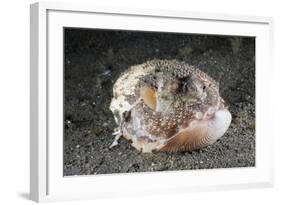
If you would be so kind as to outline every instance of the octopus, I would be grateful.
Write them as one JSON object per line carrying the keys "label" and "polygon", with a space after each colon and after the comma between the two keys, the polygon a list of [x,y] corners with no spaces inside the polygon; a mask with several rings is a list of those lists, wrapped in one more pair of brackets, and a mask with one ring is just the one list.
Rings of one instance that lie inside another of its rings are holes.
{"label": "octopus", "polygon": [[153,152],[162,151],[166,152],[189,151],[197,150],[213,144],[224,135],[230,125],[232,117],[219,93],[219,84],[204,72],[186,63],[175,60],[152,60],[142,64],[132,66],[120,75],[113,87],[113,97],[110,105],[110,109],[118,126],[114,134],[115,138],[110,148],[116,146],[120,137],[123,137],[131,142],[133,147],[142,152]]}

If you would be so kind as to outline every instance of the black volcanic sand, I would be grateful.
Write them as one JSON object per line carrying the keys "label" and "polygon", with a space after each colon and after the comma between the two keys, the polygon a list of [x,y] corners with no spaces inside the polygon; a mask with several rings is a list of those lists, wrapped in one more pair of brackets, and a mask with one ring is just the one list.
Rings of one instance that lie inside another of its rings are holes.
{"label": "black volcanic sand", "polygon": [[[221,168],[242,167],[250,167],[255,166],[255,38],[173,34],[115,31],[90,30],[74,29],[65,29],[65,37],[64,98],[64,176],[135,172]],[[233,118],[230,127],[224,136],[214,144],[201,150],[190,152],[166,153],[141,153],[132,147],[129,142],[122,138],[119,145],[111,149],[109,147],[113,141],[112,132],[116,125],[109,107],[112,96],[112,86],[122,71],[135,64],[140,64],[153,59],[177,59],[198,67],[220,83],[221,94],[229,108]]]}

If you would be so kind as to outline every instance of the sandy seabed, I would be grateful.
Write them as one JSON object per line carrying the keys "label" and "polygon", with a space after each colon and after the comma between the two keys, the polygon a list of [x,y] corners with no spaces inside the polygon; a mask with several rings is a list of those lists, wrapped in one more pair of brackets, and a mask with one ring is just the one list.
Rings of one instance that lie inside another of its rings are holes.
{"label": "sandy seabed", "polygon": [[[97,30],[75,29],[65,29],[64,62],[64,176],[99,174],[156,171],[223,168],[240,167],[250,167],[255,166],[255,39],[248,37],[232,37],[178,34]],[[198,67],[220,83],[220,92],[233,117],[230,127],[223,137],[214,144],[203,149],[191,152],[163,153],[141,153],[132,147],[129,142],[122,138],[118,146],[111,149],[109,147],[114,139],[112,135],[113,129],[117,127],[109,107],[112,96],[112,87],[119,75],[129,67],[133,65],[140,64],[153,59],[176,59]]]}

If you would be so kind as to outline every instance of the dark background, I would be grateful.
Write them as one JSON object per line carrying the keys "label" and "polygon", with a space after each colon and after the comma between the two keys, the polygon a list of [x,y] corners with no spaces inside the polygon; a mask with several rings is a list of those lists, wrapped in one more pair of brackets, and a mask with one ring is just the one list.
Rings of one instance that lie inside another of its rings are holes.
{"label": "dark background", "polygon": [[[173,170],[243,167],[255,166],[255,38],[245,37],[180,34],[100,30],[65,28],[64,33],[64,171],[65,176],[75,175],[135,172]],[[129,67],[136,64],[140,64],[153,59],[175,59],[186,62],[197,67],[205,72],[220,83],[220,92],[231,112],[233,119],[229,129],[224,136],[213,145],[197,151],[173,153],[141,153],[131,147],[129,142],[124,139],[120,139],[120,144],[112,149],[108,149],[114,139],[112,132],[116,125],[109,107],[112,95],[112,86],[120,74]]]}

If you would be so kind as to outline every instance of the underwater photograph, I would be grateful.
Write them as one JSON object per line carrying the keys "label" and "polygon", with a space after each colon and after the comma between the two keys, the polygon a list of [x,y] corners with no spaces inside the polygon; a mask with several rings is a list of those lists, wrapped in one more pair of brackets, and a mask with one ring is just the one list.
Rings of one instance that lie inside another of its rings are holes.
{"label": "underwater photograph", "polygon": [[251,167],[255,167],[255,37],[159,32],[112,30],[77,28],[64,27],[64,87],[63,108],[64,112],[63,171],[64,176],[109,174],[124,173],[165,171]]}

